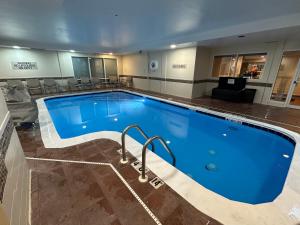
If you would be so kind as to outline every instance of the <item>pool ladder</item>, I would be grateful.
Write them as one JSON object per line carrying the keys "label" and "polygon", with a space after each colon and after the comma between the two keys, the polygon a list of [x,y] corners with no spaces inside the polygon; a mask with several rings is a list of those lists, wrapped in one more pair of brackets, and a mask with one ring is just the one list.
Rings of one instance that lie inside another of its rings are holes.
{"label": "pool ladder", "polygon": [[168,146],[166,142],[162,137],[158,136],[154,136],[149,138],[141,128],[137,124],[133,124],[128,126],[123,130],[121,138],[122,144],[122,156],[120,162],[125,165],[128,161],[128,160],[126,156],[125,137],[129,130],[134,128],[135,129],[146,139],[146,141],[142,149],[142,173],[138,179],[142,182],[146,182],[148,181],[148,177],[146,174],[146,152],[147,148],[151,143],[151,149],[154,153],[155,147],[153,143],[154,140],[159,140],[161,144],[167,152],[168,152],[172,159],[172,165],[175,166],[176,164],[176,159],[173,153],[169,147]]}

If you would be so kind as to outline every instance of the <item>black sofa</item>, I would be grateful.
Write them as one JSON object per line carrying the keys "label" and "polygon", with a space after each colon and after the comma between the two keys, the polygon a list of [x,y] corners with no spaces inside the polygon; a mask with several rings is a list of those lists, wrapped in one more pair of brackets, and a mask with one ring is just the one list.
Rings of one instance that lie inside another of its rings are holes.
{"label": "black sofa", "polygon": [[239,102],[253,103],[253,102],[255,95],[256,89],[249,89],[245,88],[247,82],[246,78],[225,77],[220,77],[218,83],[218,87],[213,89],[212,92],[212,98],[214,98],[228,101]]}

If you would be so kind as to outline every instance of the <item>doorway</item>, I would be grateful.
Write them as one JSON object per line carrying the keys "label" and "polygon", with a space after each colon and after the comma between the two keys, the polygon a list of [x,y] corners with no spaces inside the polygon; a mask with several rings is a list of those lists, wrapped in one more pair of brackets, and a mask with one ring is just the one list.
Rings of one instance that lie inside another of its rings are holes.
{"label": "doorway", "polygon": [[281,102],[283,106],[294,108],[300,108],[300,51],[293,51],[291,52],[285,52],[283,55],[280,66],[274,86],[272,92],[271,99],[272,101]]}

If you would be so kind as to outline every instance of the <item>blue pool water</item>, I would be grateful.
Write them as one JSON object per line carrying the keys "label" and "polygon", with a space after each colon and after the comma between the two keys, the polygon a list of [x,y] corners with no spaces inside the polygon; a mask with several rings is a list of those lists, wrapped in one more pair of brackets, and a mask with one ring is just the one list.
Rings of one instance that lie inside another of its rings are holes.
{"label": "blue pool water", "polygon": [[[131,124],[139,124],[146,133],[150,136],[158,135],[167,140],[177,160],[176,167],[202,185],[211,190],[229,199],[254,204],[273,201],[280,193],[284,184],[294,151],[294,143],[283,136],[264,130],[232,122],[224,119],[154,100],[123,92],[107,92],[105,93],[95,93],[86,95],[52,98],[45,101],[57,131],[61,138],[69,138],[85,134],[104,130],[121,132],[127,126]],[[171,163],[170,156],[156,143],[156,154]],[[146,141],[133,129],[128,133],[142,144]]]}

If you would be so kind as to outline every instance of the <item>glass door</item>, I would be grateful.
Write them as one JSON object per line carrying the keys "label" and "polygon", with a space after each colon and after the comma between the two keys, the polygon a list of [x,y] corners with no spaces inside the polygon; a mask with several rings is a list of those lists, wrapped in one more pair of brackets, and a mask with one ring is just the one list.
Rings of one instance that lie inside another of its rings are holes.
{"label": "glass door", "polygon": [[[274,86],[272,92],[271,99],[275,105],[282,106],[292,106],[298,102],[300,103],[299,99],[300,95],[300,89],[297,85],[299,70],[300,51],[294,51],[290,52],[285,52],[283,55],[280,66]],[[299,89],[299,98],[298,95],[298,91]]]}
{"label": "glass door", "polygon": [[297,69],[292,83],[291,86],[290,93],[288,97],[289,107],[295,108],[299,108],[300,110],[300,61],[299,59]]}

